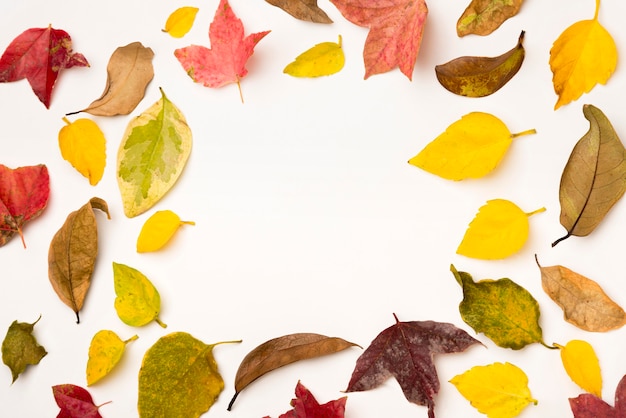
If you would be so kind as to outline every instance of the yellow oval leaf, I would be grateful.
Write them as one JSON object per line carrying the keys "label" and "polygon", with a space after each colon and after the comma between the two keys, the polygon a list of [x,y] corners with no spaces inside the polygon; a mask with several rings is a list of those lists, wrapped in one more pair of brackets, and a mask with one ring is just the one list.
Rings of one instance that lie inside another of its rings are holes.
{"label": "yellow oval leaf", "polygon": [[318,44],[301,54],[291,63],[286,66],[283,72],[295,77],[316,77],[330,75],[338,72],[343,68],[345,61],[344,53],[341,45],[343,40],[339,34],[338,43],[330,42],[326,42]]}
{"label": "yellow oval leaf", "polygon": [[109,330],[101,330],[96,333],[91,341],[88,353],[88,360],[86,370],[87,385],[89,386],[97,382],[104,377],[109,374],[112,369],[118,364],[125,350],[126,343],[138,339],[137,334],[126,341],[122,341],[117,334]]}
{"label": "yellow oval leaf", "polygon": [[170,210],[158,211],[148,218],[142,227],[137,240],[136,248],[139,253],[157,251],[166,245],[181,225],[186,224],[195,225],[195,222],[189,221],[182,221],[177,214]]}
{"label": "yellow oval leaf", "polygon": [[529,233],[528,217],[536,213],[545,211],[544,207],[530,213],[525,213],[513,202],[503,199],[495,199],[489,201],[481,207],[475,217],[471,222],[457,250],[457,254],[479,259],[503,259],[515,253],[521,249],[527,240]]}
{"label": "yellow oval leaf", "polygon": [[114,282],[114,286],[116,297],[114,305],[119,318],[128,325],[140,327],[145,325],[154,320],[165,329],[166,325],[159,320],[158,316],[160,312],[160,294],[147,277],[137,270],[131,267],[121,264],[113,262]]}
{"label": "yellow oval leaf", "polygon": [[197,13],[199,9],[196,7],[190,7],[188,6],[179,8],[170,14],[166,22],[163,32],[169,33],[173,37],[180,38],[187,34],[193,25]]}
{"label": "yellow oval leaf", "polygon": [[561,349],[561,358],[564,367],[571,380],[584,390],[600,398],[602,397],[602,377],[598,358],[593,348],[588,342],[581,340],[571,340],[565,346],[555,345]]}
{"label": "yellow oval leaf", "polygon": [[90,185],[96,185],[102,178],[106,162],[106,141],[103,133],[95,122],[89,119],[83,118],[77,120],[73,122],[64,117],[63,120],[67,125],[60,129],[58,136],[59,147],[63,158],[72,164],[72,166],[84,176],[89,179]]}

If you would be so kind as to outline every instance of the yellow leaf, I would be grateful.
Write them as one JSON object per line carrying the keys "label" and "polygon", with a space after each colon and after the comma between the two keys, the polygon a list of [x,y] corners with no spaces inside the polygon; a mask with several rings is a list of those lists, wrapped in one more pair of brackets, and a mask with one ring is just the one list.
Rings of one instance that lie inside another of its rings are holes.
{"label": "yellow leaf", "polygon": [[543,212],[546,208],[541,208],[535,211],[528,213],[523,212],[518,206],[508,200],[500,199],[495,199],[489,201],[481,207],[469,226],[462,241],[457,250],[457,254],[479,259],[503,259],[515,253],[521,249],[527,240],[529,233],[529,226],[528,217],[536,213]]}
{"label": "yellow leaf", "polygon": [[318,44],[301,54],[291,63],[286,66],[283,72],[296,77],[316,77],[334,74],[338,72],[343,68],[345,61],[344,53],[341,45],[342,39],[339,34],[338,43],[330,42],[326,42]]}
{"label": "yellow leaf", "polygon": [[561,358],[564,367],[571,380],[584,390],[600,398],[602,397],[602,377],[598,358],[592,346],[585,341],[579,340],[571,340],[565,346],[555,345],[561,349]]}
{"label": "yellow leaf", "polygon": [[180,38],[187,34],[193,25],[197,13],[199,9],[196,7],[181,7],[171,13],[166,22],[163,32],[167,32],[173,37]]}
{"label": "yellow leaf", "polygon": [[142,227],[138,237],[136,247],[139,253],[156,251],[162,248],[168,242],[182,224],[196,225],[193,221],[182,221],[177,214],[169,210],[163,211],[158,211],[148,218]]}
{"label": "yellow leaf", "polygon": [[579,98],[583,93],[587,93],[598,83],[605,84],[615,70],[617,63],[617,48],[611,34],[598,22],[598,16],[600,0],[596,0],[596,9],[594,19],[577,22],[567,28],[554,43],[550,51],[550,65],[553,75],[553,84],[555,92],[559,96],[554,110]]}
{"label": "yellow leaf", "polygon": [[485,366],[476,366],[462,374],[453,377],[450,381],[465,398],[480,412],[491,418],[511,418],[517,416],[529,403],[538,404],[537,400],[533,399],[528,386],[528,379],[525,373],[518,366],[508,363],[495,363]]}
{"label": "yellow leaf", "polygon": [[97,124],[92,120],[84,118],[71,122],[65,116],[63,120],[67,125],[60,129],[58,136],[59,145],[61,152],[63,158],[72,164],[72,166],[84,176],[88,178],[91,185],[95,185],[101,180],[104,170],[106,162],[106,141],[104,135]]}
{"label": "yellow leaf", "polygon": [[525,134],[536,133],[534,129],[515,134],[511,133],[505,124],[499,119],[491,114],[479,112],[471,112],[452,124],[440,135],[431,142],[418,154],[407,162],[412,165],[449,180],[462,180],[468,178],[481,178],[496,168],[511,144],[513,138]]}
{"label": "yellow leaf", "polygon": [[112,369],[118,364],[125,350],[126,344],[137,339],[137,334],[126,341],[122,341],[117,334],[109,330],[101,330],[96,333],[91,341],[88,353],[88,360],[86,369],[87,385],[90,386],[109,374]]}
{"label": "yellow leaf", "polygon": [[167,326],[159,320],[158,316],[160,312],[160,294],[147,277],[137,270],[126,265],[113,262],[114,282],[114,286],[116,297],[114,305],[119,318],[127,325],[140,327],[154,321],[164,328]]}

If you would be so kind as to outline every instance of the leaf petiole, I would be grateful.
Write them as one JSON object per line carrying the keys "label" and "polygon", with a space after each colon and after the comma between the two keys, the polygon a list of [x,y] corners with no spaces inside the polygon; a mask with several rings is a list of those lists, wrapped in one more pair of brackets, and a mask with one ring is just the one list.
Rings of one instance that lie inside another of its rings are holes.
{"label": "leaf petiole", "polygon": [[526,130],[518,133],[512,133],[510,137],[512,138],[516,138],[520,136],[523,136],[537,133],[536,129],[533,128],[533,129]]}

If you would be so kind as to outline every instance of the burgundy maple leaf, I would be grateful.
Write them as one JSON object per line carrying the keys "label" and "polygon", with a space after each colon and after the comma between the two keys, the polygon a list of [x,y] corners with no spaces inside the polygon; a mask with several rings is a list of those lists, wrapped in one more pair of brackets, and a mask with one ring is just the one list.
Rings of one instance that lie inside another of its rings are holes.
{"label": "burgundy maple leaf", "polygon": [[626,375],[618,383],[615,394],[615,405],[612,407],[607,403],[593,394],[585,393],[578,396],[579,397],[569,399],[570,406],[575,418],[626,418]]}
{"label": "burgundy maple leaf", "polygon": [[291,404],[293,409],[279,416],[279,418],[344,418],[345,408],[347,397],[345,396],[335,400],[330,401],[324,404],[319,404],[311,392],[303,385],[298,381],[295,391],[296,398],[292,399]]}
{"label": "burgundy maple leaf", "polygon": [[93,401],[91,394],[85,389],[79,386],[71,384],[60,384],[52,387],[54,397],[57,404],[60,408],[57,418],[103,418],[98,410],[103,405],[96,406]]}

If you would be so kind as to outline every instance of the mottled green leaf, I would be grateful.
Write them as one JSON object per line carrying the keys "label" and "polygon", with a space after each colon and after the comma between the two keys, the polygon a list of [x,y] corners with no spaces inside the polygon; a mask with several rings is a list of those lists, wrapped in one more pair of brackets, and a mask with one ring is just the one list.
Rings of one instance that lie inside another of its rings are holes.
{"label": "mottled green leaf", "polygon": [[32,334],[34,327],[38,320],[33,324],[15,321],[11,324],[3,341],[1,350],[3,363],[11,369],[13,382],[15,381],[28,365],[36,365],[47,353],[44,347],[40,346],[35,338]]}
{"label": "mottled green leaf", "polygon": [[114,305],[119,318],[128,325],[133,326],[144,326],[154,320],[165,329],[166,325],[161,322],[158,317],[161,305],[160,294],[147,277],[139,271],[126,265],[113,262],[114,282],[116,297]]}
{"label": "mottled green leaf", "polygon": [[138,117],[132,120],[128,125],[119,149],[117,167],[118,184],[120,189],[125,213],[127,217],[134,217],[148,210],[166,194],[174,185],[183,171],[189,156],[192,144],[192,134],[183,114],[165,95],[161,89],[162,98]]}

